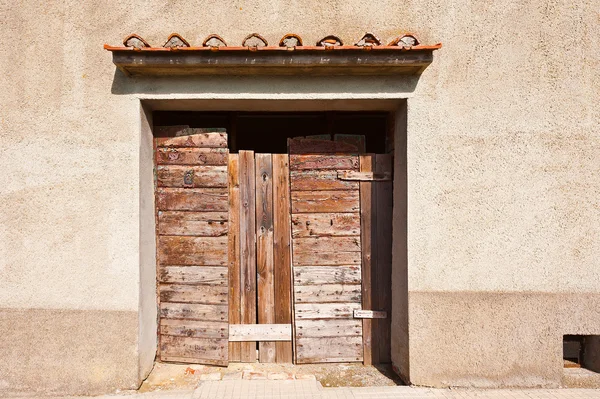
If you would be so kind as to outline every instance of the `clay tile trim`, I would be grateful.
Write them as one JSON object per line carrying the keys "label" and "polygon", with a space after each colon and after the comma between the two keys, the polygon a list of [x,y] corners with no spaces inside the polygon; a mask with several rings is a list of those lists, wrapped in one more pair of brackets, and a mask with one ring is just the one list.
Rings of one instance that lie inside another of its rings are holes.
{"label": "clay tile trim", "polygon": [[251,47],[255,48],[260,47],[267,47],[268,43],[265,38],[260,35],[257,33],[252,33],[244,38],[242,45],[244,47]]}
{"label": "clay tile trim", "polygon": [[361,47],[373,46],[377,46],[381,45],[381,41],[378,37],[373,34],[369,32],[366,32],[363,36],[355,45]]}
{"label": "clay tile trim", "polygon": [[283,36],[279,43],[279,47],[284,47],[291,48],[303,46],[303,43],[301,37],[296,34],[290,33]]}
{"label": "clay tile trim", "polygon": [[176,33],[172,33],[168,38],[166,43],[162,47],[169,48],[173,48],[190,47],[190,44],[180,35]]}
{"label": "clay tile trim", "polygon": [[344,46],[342,40],[338,37],[334,35],[328,35],[317,42],[317,46],[324,47]]}
{"label": "clay tile trim", "polygon": [[210,34],[210,35],[206,37],[202,44],[203,47],[211,47],[213,48],[224,47],[228,46],[224,39],[220,36],[216,34]]}
{"label": "clay tile trim", "polygon": [[145,40],[138,35],[136,34],[132,34],[128,36],[123,40],[124,47],[131,47],[139,49],[144,48],[144,47],[149,48],[150,46]]}
{"label": "clay tile trim", "polygon": [[408,48],[416,46],[418,46],[420,43],[414,35],[410,34],[406,34],[398,37],[388,44],[388,46],[396,46]]}

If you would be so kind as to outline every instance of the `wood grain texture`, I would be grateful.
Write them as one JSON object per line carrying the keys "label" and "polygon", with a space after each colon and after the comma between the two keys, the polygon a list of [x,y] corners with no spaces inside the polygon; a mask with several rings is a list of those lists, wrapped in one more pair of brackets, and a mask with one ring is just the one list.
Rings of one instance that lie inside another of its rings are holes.
{"label": "wood grain texture", "polygon": [[333,251],[323,252],[299,251],[294,251],[293,264],[295,266],[328,266],[351,265],[355,265],[360,266],[361,262],[361,252],[349,252]]}
{"label": "wood grain texture", "polygon": [[242,342],[249,341],[275,342],[276,341],[291,341],[292,337],[291,324],[257,324],[253,325],[247,324],[230,324],[229,329],[229,337],[230,341]]}
{"label": "wood grain texture", "polygon": [[162,302],[177,302],[190,303],[213,304],[227,304],[228,300],[228,287],[221,285],[210,286],[208,285],[203,285],[199,286],[195,285],[173,284],[159,284],[160,300]]}
{"label": "wood grain texture", "polygon": [[339,362],[359,362],[363,360],[362,353],[362,337],[359,336],[353,337],[305,338],[297,338],[297,362],[301,364],[310,363]]}
{"label": "wood grain texture", "polygon": [[331,213],[333,212],[340,213],[358,212],[360,209],[359,192],[356,190],[346,191],[292,191],[291,195],[292,203],[292,213]]}
{"label": "wood grain texture", "polygon": [[324,154],[341,153],[345,154],[352,153],[358,153],[358,147],[351,143],[333,141],[329,139],[319,139],[316,137],[312,138],[296,138],[288,140],[289,154]]}
{"label": "wood grain texture", "polygon": [[[273,182],[272,159],[271,154],[255,154],[256,205],[256,246],[257,268],[257,302],[258,324],[273,324],[275,320],[274,273],[273,252],[274,248],[273,205]],[[259,362],[264,363],[273,363],[276,359],[276,353],[275,342],[259,342]]]}
{"label": "wood grain texture", "polygon": [[229,329],[229,322],[202,321],[192,320],[168,319],[162,318],[160,321],[160,334],[167,335],[198,338],[224,339],[228,339]]}
{"label": "wood grain texture", "polygon": [[362,321],[353,319],[337,319],[315,320],[305,320],[304,319],[296,321],[296,326],[297,336],[301,338],[314,338],[331,337],[354,336],[361,336],[362,330]]}
{"label": "wood grain texture", "polygon": [[358,172],[354,171],[338,171],[337,174],[338,179],[345,181],[391,181],[391,173],[385,172],[378,173],[369,171],[370,172],[362,171]]}
{"label": "wood grain texture", "polygon": [[303,214],[294,214],[292,218],[292,236],[295,238],[321,236],[319,237],[334,236],[355,236],[360,235],[360,215],[357,213],[307,213]]}
{"label": "wood grain texture", "polygon": [[217,166],[222,165],[227,165],[228,159],[228,148],[183,148],[159,147],[156,151],[156,161],[158,165],[213,165]]}
{"label": "wood grain texture", "polygon": [[[289,172],[289,159],[287,154],[272,154],[273,174],[274,253],[274,255],[275,323],[292,325],[292,298],[291,285],[292,273],[291,268],[290,195]],[[276,363],[291,363],[293,359],[292,342],[276,342]]]}
{"label": "wood grain texture", "polygon": [[[372,310],[372,285],[371,278],[373,266],[372,253],[376,251],[376,240],[374,243],[373,236],[375,225],[376,211],[373,206],[375,202],[372,198],[374,194],[372,182],[360,182],[361,225],[362,253],[362,308],[368,310]],[[370,365],[377,362],[376,356],[373,356],[372,345],[373,325],[371,319],[363,319],[363,331],[364,365]],[[374,154],[360,155],[360,172],[372,172],[374,168]]]}
{"label": "wood grain texture", "polygon": [[[240,260],[240,204],[239,181],[239,163],[238,154],[230,154],[228,158],[229,213],[228,250],[229,274],[229,319],[230,323],[237,324],[241,323],[241,311],[240,307],[241,299]],[[238,342],[229,342],[229,360],[233,362],[241,362],[241,344]]]}
{"label": "wood grain texture", "polygon": [[340,180],[338,177],[338,171],[334,170],[297,170],[290,173],[291,190],[296,191],[311,191],[334,190],[353,190],[358,189],[359,183],[355,181]]}
{"label": "wood grain texture", "polygon": [[227,365],[228,339],[212,339],[185,337],[165,335],[161,337],[161,360],[166,361],[181,361],[191,363],[196,363],[222,365]]}
{"label": "wood grain texture", "polygon": [[356,302],[361,302],[361,285],[323,284],[320,285],[296,286],[294,291],[296,303],[333,303]]}
{"label": "wood grain texture", "polygon": [[338,284],[361,284],[361,268],[357,266],[294,266],[294,284],[298,286],[307,285]]}
{"label": "wood grain texture", "polygon": [[227,134],[219,132],[213,133],[200,133],[194,134],[193,129],[188,129],[189,135],[183,135],[176,137],[156,137],[156,143],[158,147],[192,147],[215,148],[227,148]]}
{"label": "wood grain texture", "polygon": [[316,236],[314,237],[310,237],[294,238],[293,241],[294,251],[300,251],[329,252],[361,252],[361,247],[360,236],[326,237]]}
{"label": "wood grain texture", "polygon": [[156,174],[157,176],[157,185],[160,187],[183,187],[200,188],[204,187],[211,188],[222,188],[227,187],[227,166],[193,166],[171,165],[158,165]]}
{"label": "wood grain texture", "polygon": [[228,271],[226,267],[196,266],[162,266],[159,270],[159,280],[163,283],[199,284],[211,285],[227,286],[228,282]]}
{"label": "wood grain texture", "polygon": [[203,188],[199,189],[185,188],[157,188],[157,204],[158,210],[165,211],[171,210],[176,211],[220,212],[227,212],[228,208],[228,189],[224,188]]}
{"label": "wood grain texture", "polygon": [[227,237],[202,237],[180,236],[158,236],[158,260],[160,265],[169,265],[226,266],[228,258],[228,241]]}
{"label": "wood grain texture", "polygon": [[339,170],[359,170],[359,163],[358,156],[354,155],[332,155],[328,154],[322,155],[296,155],[292,154],[289,156],[290,170],[316,170],[320,169]]}
{"label": "wood grain texture", "polygon": [[[255,225],[256,227],[255,210],[255,166],[254,153],[251,151],[239,151],[240,189],[240,265],[241,297],[240,304],[242,324],[256,324],[257,317],[256,308],[256,236]],[[245,342],[241,344],[241,362],[252,362],[256,361],[256,342]]]}
{"label": "wood grain texture", "polygon": [[179,303],[161,302],[160,307],[160,317],[163,318],[208,321],[228,321],[228,309],[227,305],[209,305],[201,304]]}
{"label": "wood grain texture", "polygon": [[348,303],[310,303],[304,304],[296,303],[295,308],[295,316],[297,320],[308,319],[353,319],[353,311],[361,309],[361,304],[357,302],[350,302]]}
{"label": "wood grain texture", "polygon": [[161,235],[180,235],[193,236],[214,237],[225,236],[228,232],[228,212],[193,212],[171,211],[158,211],[158,233]]}

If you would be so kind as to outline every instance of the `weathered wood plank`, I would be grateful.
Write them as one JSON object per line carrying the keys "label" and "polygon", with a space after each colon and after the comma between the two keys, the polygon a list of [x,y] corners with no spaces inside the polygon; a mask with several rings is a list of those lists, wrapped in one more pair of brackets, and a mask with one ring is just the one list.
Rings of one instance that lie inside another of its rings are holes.
{"label": "weathered wood plank", "polygon": [[357,266],[294,266],[294,285],[310,285],[333,284],[361,284],[361,268]]}
{"label": "weathered wood plank", "polygon": [[227,165],[228,159],[228,148],[185,148],[159,147],[156,151],[156,160],[158,165],[213,165],[217,166],[222,165]]}
{"label": "weathered wood plank", "polygon": [[387,318],[387,312],[385,311],[362,310],[361,310],[355,310],[354,313],[354,318],[359,319],[383,319]]}
{"label": "weathered wood plank", "polygon": [[162,283],[200,284],[209,285],[227,286],[228,276],[228,271],[226,267],[196,266],[168,266],[159,268],[159,278]]}
{"label": "weathered wood plank", "polygon": [[228,209],[228,193],[226,188],[203,188],[199,189],[185,188],[157,188],[157,206],[158,210],[167,211],[167,210],[180,211],[217,212],[226,212]]}
{"label": "weathered wood plank", "polygon": [[359,190],[348,190],[346,191],[292,191],[291,195],[292,203],[292,213],[343,213],[356,212],[360,210],[359,194]]}
{"label": "weathered wood plank", "polygon": [[210,339],[162,335],[161,338],[161,360],[166,361],[178,361],[222,365],[227,365],[228,349],[227,339]]}
{"label": "weathered wood plank", "polygon": [[[241,311],[241,324],[256,324],[256,249],[255,244],[256,240],[255,221],[255,167],[254,152],[250,151],[239,151],[240,189],[240,265],[241,295],[240,307]],[[256,359],[256,342],[245,342],[241,344],[241,362],[254,362]]]}
{"label": "weathered wood plank", "polygon": [[[237,324],[241,322],[241,312],[240,305],[241,297],[240,264],[240,233],[239,228],[240,214],[239,179],[239,163],[238,154],[230,154],[228,158],[229,212],[228,249],[229,275],[229,319],[230,323]],[[238,342],[229,342],[229,357],[230,361],[235,362],[241,361],[241,344]]]}
{"label": "weathered wood plank", "polygon": [[197,304],[179,303],[161,302],[160,307],[160,317],[163,318],[208,321],[228,321],[228,309],[227,305],[215,305]]}
{"label": "weathered wood plank", "polygon": [[162,302],[180,302],[191,303],[214,304],[227,304],[228,298],[228,288],[225,286],[216,286],[202,285],[198,286],[194,285],[172,284],[159,284],[160,300]]}
{"label": "weathered wood plank", "polygon": [[[373,241],[373,236],[376,213],[373,208],[374,202],[372,198],[374,194],[371,182],[360,182],[361,229],[362,249],[362,307],[365,309],[371,309],[372,305],[372,285],[371,278],[373,266],[372,255],[376,250],[376,242]],[[371,365],[374,361],[372,347],[372,342],[373,328],[372,321],[368,319],[363,319],[363,326],[364,365]],[[374,164],[374,156],[371,154],[360,156],[360,172],[372,172]]]}
{"label": "weathered wood plank", "polygon": [[294,238],[318,236],[353,236],[360,235],[360,214],[356,213],[307,213],[303,214],[294,214],[292,217],[292,234]]}
{"label": "weathered wood plank", "polygon": [[298,251],[301,252],[307,251],[320,252],[330,251],[328,252],[361,252],[361,245],[360,236],[349,236],[340,237],[336,236],[332,237],[323,237],[317,236],[315,237],[310,237],[294,238],[293,241],[294,252]]}
{"label": "weathered wood plank", "polygon": [[227,187],[227,166],[193,166],[171,165],[157,165],[157,185],[160,187],[166,187],[215,188]]}
{"label": "weathered wood plank", "polygon": [[297,362],[302,363],[346,362],[358,362],[362,361],[362,337],[358,336],[356,337],[314,338],[297,338]]}
{"label": "weathered wood plank", "polygon": [[298,320],[296,323],[296,333],[299,338],[304,338],[313,337],[311,338],[328,337],[357,336],[361,336],[362,332],[362,321],[353,319],[329,319],[325,320]]}
{"label": "weathered wood plank", "polygon": [[338,141],[326,140],[320,140],[316,138],[304,138],[306,139],[297,138],[288,140],[289,154],[331,154],[338,153],[349,154],[358,153],[358,147],[350,143]]}
{"label": "weathered wood plank", "polygon": [[383,173],[360,171],[361,172],[351,171],[338,171],[337,176],[340,181],[391,181],[391,173],[387,172],[381,172]]}
{"label": "weathered wood plank", "polygon": [[228,229],[228,212],[193,212],[171,211],[158,211],[158,233],[161,235],[180,235],[193,236],[216,237],[227,235]]}
{"label": "weathered wood plank", "polygon": [[253,325],[247,324],[230,324],[229,329],[229,337],[230,341],[238,342],[253,341],[271,342],[278,341],[291,341],[292,337],[292,333],[291,324],[257,324]]}
{"label": "weathered wood plank", "polygon": [[228,241],[227,237],[203,237],[181,236],[158,236],[158,260],[161,265],[219,266],[226,266],[228,262]]}
{"label": "weathered wood plank", "polygon": [[366,137],[363,135],[356,135],[338,134],[334,134],[334,141],[346,143],[355,146],[358,150],[359,154],[366,153]]}
{"label": "weathered wood plank", "polygon": [[355,181],[340,180],[338,177],[338,172],[334,170],[327,170],[323,171],[317,170],[298,170],[290,172],[291,191],[311,191],[334,190],[358,190],[359,186],[359,183]]}
{"label": "weathered wood plank", "polygon": [[200,321],[192,320],[168,319],[162,318],[160,321],[160,334],[167,335],[200,338],[227,339],[229,332],[229,322]]}
{"label": "weathered wood plank", "polygon": [[[256,241],[257,263],[258,324],[273,324],[275,320],[274,310],[275,305],[274,300],[273,231],[273,182],[272,159],[271,154],[255,154],[256,206]],[[264,363],[271,363],[276,361],[275,342],[259,342],[259,362]]]}
{"label": "weathered wood plank", "polygon": [[315,252],[294,250],[293,263],[294,266],[330,266],[353,265],[361,265],[361,253],[356,251],[350,252],[333,251],[323,252]]}
{"label": "weathered wood plank", "polygon": [[173,137],[156,137],[156,143],[158,147],[192,147],[215,148],[227,148],[227,134],[222,132],[210,133],[194,133],[194,129],[192,128],[184,132],[190,134]]}
{"label": "weathered wood plank", "polygon": [[359,160],[357,155],[335,155],[327,154],[325,155],[290,155],[289,158],[290,170],[312,170],[319,169],[342,170],[359,170]]}
{"label": "weathered wood plank", "polygon": [[[288,154],[273,154],[272,162],[273,166],[273,202],[274,224],[274,275],[275,297],[275,323],[279,323],[292,325],[291,282],[292,277],[291,264],[290,214],[290,195]],[[293,359],[292,342],[276,342],[276,363],[291,363]]]}
{"label": "weathered wood plank", "polygon": [[333,303],[356,302],[361,302],[361,285],[323,284],[321,285],[296,286],[294,291],[296,303]]}
{"label": "weathered wood plank", "polygon": [[353,311],[361,309],[361,304],[358,302],[353,302],[349,303],[315,303],[303,304],[297,303],[295,306],[295,316],[297,320],[306,319],[348,319],[353,318]]}

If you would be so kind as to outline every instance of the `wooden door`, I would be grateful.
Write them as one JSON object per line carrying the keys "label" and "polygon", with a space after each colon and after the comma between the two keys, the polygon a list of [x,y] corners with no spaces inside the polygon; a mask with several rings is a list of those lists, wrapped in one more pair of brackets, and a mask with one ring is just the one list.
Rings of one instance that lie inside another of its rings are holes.
{"label": "wooden door", "polygon": [[157,247],[160,319],[159,354],[161,360],[181,362],[228,365],[228,218],[228,155],[226,134],[221,132],[211,132],[183,127],[155,128],[156,164]]}

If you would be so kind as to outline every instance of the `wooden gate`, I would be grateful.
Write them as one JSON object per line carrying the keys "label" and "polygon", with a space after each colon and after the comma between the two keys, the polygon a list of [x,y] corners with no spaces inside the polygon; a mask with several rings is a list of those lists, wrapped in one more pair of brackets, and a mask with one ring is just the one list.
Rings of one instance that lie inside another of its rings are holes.
{"label": "wooden gate", "polygon": [[391,182],[375,184],[375,180],[389,180],[391,157],[339,153],[344,146],[325,143],[323,147],[334,153],[307,154],[302,145],[290,154],[255,154],[251,151],[228,154],[226,133],[178,126],[156,129],[156,170],[157,238],[160,315],[160,360],[225,365],[230,361],[259,362],[378,362],[389,361],[389,319],[369,319],[389,313],[391,266]]}

